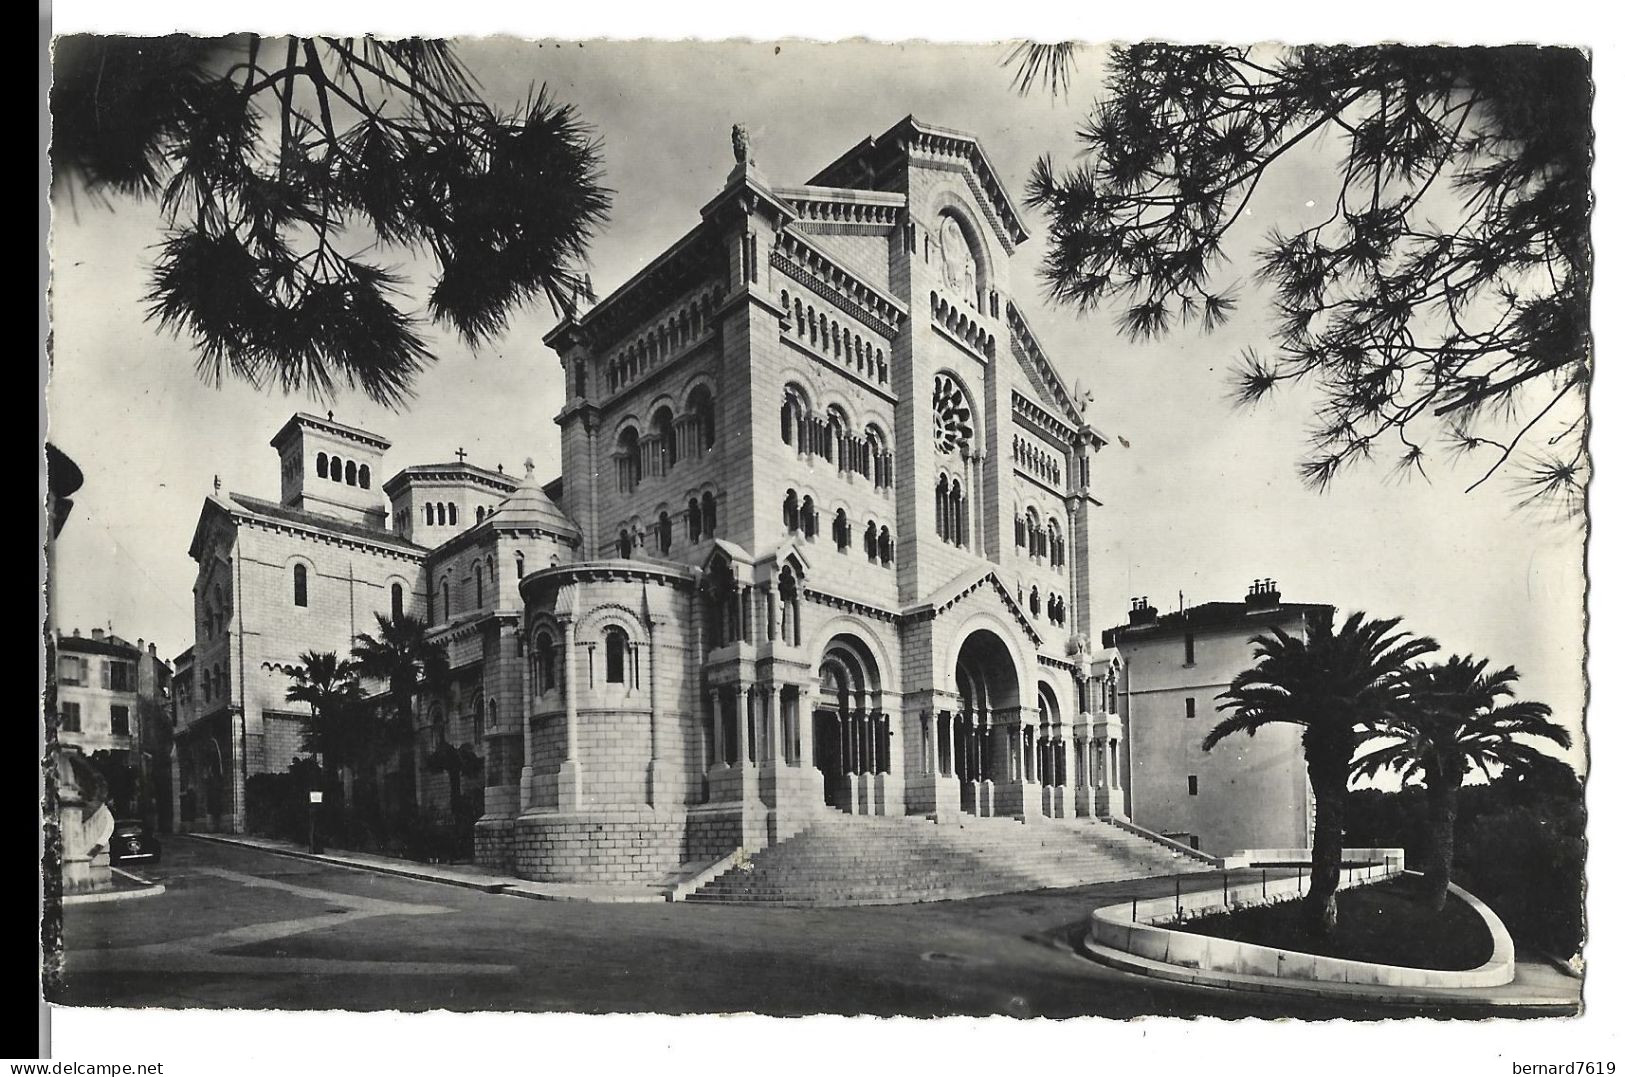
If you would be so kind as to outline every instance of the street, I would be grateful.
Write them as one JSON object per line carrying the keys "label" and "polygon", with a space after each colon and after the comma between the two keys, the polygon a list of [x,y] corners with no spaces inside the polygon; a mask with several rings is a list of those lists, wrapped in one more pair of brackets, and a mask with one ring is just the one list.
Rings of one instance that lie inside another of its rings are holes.
{"label": "street", "polygon": [[165,893],[136,900],[70,906],[65,910],[63,986],[57,1002],[69,1005],[295,1009],[709,1013],[1046,1016],[1393,1017],[1417,1012],[1401,1008],[1363,1009],[1322,1001],[1243,997],[1155,983],[1080,959],[1048,938],[1098,906],[1126,899],[1131,883],[914,905],[826,909],[544,902],[376,874],[180,837],[166,839],[164,862],[140,870],[167,888]]}

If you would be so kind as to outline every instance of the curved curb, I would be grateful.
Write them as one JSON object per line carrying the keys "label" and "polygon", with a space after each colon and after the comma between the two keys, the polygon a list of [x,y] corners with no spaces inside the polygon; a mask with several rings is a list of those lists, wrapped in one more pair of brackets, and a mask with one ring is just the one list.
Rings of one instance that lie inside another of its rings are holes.
{"label": "curved curb", "polygon": [[[1430,970],[1332,958],[1196,934],[1131,919],[1131,905],[1116,905],[1094,910],[1082,951],[1095,959],[1122,970],[1173,981],[1240,990],[1430,1003],[1485,1003],[1493,1000],[1458,993],[1505,986],[1515,979],[1515,954],[1511,937],[1495,913],[1475,897],[1452,883],[1449,889],[1477,912],[1492,936],[1492,955],[1483,965],[1469,970]],[[1570,1005],[1569,999],[1536,1000],[1520,1003],[1524,1005]]]}
{"label": "curved curb", "polygon": [[63,905],[76,905],[131,900],[161,895],[165,892],[165,886],[123,869],[112,867],[110,870],[138,885],[139,889],[89,891],[64,894],[62,898]]}

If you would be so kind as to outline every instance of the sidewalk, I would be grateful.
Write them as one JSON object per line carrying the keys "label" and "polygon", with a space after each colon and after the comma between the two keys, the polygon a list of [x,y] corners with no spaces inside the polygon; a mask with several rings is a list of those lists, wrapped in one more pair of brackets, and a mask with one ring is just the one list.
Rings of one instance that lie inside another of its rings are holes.
{"label": "sidewalk", "polygon": [[337,851],[315,854],[295,843],[255,836],[201,833],[194,832],[183,836],[214,843],[237,846],[314,862],[492,893],[548,901],[578,901],[620,903],[663,903],[669,899],[660,887],[535,882],[501,874],[471,864],[430,864],[372,854]]}

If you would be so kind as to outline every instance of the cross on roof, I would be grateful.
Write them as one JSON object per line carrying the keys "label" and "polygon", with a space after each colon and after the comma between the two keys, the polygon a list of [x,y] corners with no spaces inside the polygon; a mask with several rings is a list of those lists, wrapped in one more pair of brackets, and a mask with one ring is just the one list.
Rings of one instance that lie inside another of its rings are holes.
{"label": "cross on roof", "polygon": [[458,457],[459,463],[463,462],[468,454],[463,448],[459,447],[454,454]]}

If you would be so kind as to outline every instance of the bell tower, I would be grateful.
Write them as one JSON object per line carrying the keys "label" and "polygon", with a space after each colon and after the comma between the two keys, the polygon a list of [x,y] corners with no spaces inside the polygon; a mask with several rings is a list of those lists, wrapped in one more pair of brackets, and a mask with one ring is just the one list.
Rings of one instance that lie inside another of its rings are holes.
{"label": "bell tower", "polygon": [[281,505],[381,530],[386,528],[386,511],[382,489],[381,464],[391,442],[378,435],[333,421],[331,412],[326,419],[306,413],[296,413],[269,442],[279,453],[281,460]]}

